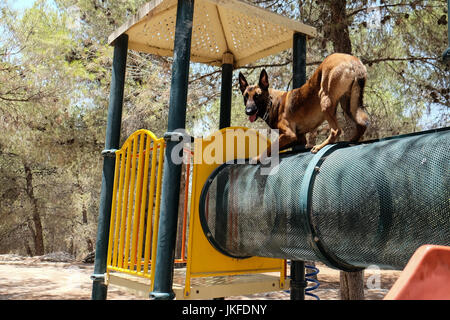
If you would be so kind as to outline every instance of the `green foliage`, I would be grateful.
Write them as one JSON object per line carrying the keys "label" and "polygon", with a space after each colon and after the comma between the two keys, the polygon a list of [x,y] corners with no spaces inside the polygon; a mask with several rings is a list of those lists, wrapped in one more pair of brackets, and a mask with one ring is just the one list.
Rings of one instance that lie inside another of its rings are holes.
{"label": "green foliage", "polygon": [[[0,202],[0,218],[2,222],[0,229],[1,250],[23,250],[30,247],[31,253],[38,253],[39,232],[43,235],[43,247],[50,251],[70,246],[78,230],[69,226],[79,219],[76,211],[68,210],[77,206],[92,207],[92,216],[96,205],[100,174],[95,152],[103,140],[104,129],[97,130],[86,121],[96,115],[97,123],[105,114],[94,109],[81,111],[87,90],[83,85],[92,78],[91,72],[81,64],[67,58],[78,44],[65,27],[66,16],[44,2],[40,1],[20,16],[3,6],[0,21],[7,37],[0,43],[1,61],[0,79],[5,84],[0,91],[1,128],[0,147],[0,168],[4,182],[0,188],[0,196],[8,200]],[[96,194],[90,199],[79,200],[79,192],[82,188],[85,195]],[[92,241],[93,234],[83,233],[90,236]],[[95,215],[90,219],[95,222]],[[98,123],[103,128],[104,123]],[[29,175],[26,168],[30,169]]]}

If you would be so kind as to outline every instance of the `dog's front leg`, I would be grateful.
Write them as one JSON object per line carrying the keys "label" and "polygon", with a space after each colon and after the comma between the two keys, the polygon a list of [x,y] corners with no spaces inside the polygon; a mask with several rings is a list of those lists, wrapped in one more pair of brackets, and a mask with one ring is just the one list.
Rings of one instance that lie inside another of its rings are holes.
{"label": "dog's front leg", "polygon": [[259,163],[264,159],[271,156],[271,149],[269,146],[264,152],[257,156],[252,158],[251,162],[256,164]]}
{"label": "dog's front leg", "polygon": [[[282,150],[285,146],[294,142],[297,141],[297,135],[289,129],[279,135],[278,139],[274,143],[278,143],[278,150]],[[263,153],[252,159],[252,161],[258,163],[260,162],[267,157],[271,157],[271,148],[267,148]]]}

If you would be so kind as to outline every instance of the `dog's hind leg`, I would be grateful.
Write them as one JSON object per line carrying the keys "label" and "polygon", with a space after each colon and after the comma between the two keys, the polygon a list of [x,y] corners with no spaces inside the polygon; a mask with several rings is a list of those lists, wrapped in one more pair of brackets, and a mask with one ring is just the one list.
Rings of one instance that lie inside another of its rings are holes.
{"label": "dog's hind leg", "polygon": [[321,81],[320,86],[319,94],[320,104],[322,112],[324,112],[332,106],[332,102],[329,91],[329,72],[323,72]]}
{"label": "dog's hind leg", "polygon": [[350,96],[348,95],[343,95],[340,99],[340,103],[341,107],[347,116],[354,121],[353,119],[353,115],[351,114],[350,107]]}
{"label": "dog's hind leg", "polygon": [[325,146],[336,141],[340,135],[342,131],[340,128],[335,114],[336,106],[333,108],[329,109],[324,112],[325,118],[327,121],[329,125],[330,129],[330,133],[328,137],[321,144],[317,145],[314,146],[311,150],[312,153],[316,153],[320,150]]}
{"label": "dog's hind leg", "polygon": [[364,111],[363,106],[363,98],[365,83],[365,78],[358,78],[353,84],[351,89],[350,104],[350,118],[355,122],[356,126],[356,131],[353,136],[350,140],[353,142],[357,142],[362,136],[366,130],[370,122],[368,114]]}
{"label": "dog's hind leg", "polygon": [[[348,95],[347,93],[343,95],[340,99],[340,103],[341,107],[344,112],[347,120],[348,118],[352,122],[356,124],[356,122],[354,119],[354,117],[351,112],[351,106],[350,108],[351,99],[350,92],[351,94],[351,90],[350,88]],[[352,137],[352,140],[356,130],[358,129],[352,125],[347,125],[346,129],[351,129],[350,132],[346,133],[346,137],[350,142],[350,137]],[[352,134],[351,136],[349,135]]]}

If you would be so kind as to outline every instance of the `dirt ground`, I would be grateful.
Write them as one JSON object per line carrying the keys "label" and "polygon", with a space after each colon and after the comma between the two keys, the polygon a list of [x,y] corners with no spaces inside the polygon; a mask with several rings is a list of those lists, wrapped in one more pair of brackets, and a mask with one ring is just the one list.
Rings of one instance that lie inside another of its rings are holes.
{"label": "dirt ground", "polygon": [[[0,300],[90,300],[92,284],[90,277],[93,272],[93,264],[86,264],[78,262],[53,262],[43,261],[38,257],[23,257],[15,255],[0,255]],[[400,271],[365,269],[365,299],[370,300],[379,300],[383,298],[400,275]],[[323,300],[334,300],[339,299],[339,272],[318,263],[320,271],[318,278],[321,284],[319,288],[313,292]],[[265,299],[278,300],[289,300],[289,292],[281,291],[254,295],[229,297],[226,299],[251,300],[261,300]],[[120,287],[110,286],[108,290],[108,300],[124,300],[143,299]]]}

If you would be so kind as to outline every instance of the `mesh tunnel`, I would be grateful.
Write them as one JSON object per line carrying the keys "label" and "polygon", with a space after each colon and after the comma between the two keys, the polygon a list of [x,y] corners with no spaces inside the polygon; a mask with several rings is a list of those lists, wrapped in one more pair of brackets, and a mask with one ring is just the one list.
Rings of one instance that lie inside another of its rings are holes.
{"label": "mesh tunnel", "polygon": [[237,258],[255,256],[303,260],[321,261],[333,267],[349,271],[375,264],[382,268],[402,269],[416,249],[423,244],[450,245],[450,188],[449,184],[450,130],[446,128],[430,132],[390,138],[354,146],[339,144],[328,146],[315,155],[308,152],[281,155],[278,170],[270,175],[261,175],[261,165],[226,163],[214,171],[203,188],[200,203],[200,217],[205,234],[213,246],[224,254]]}

